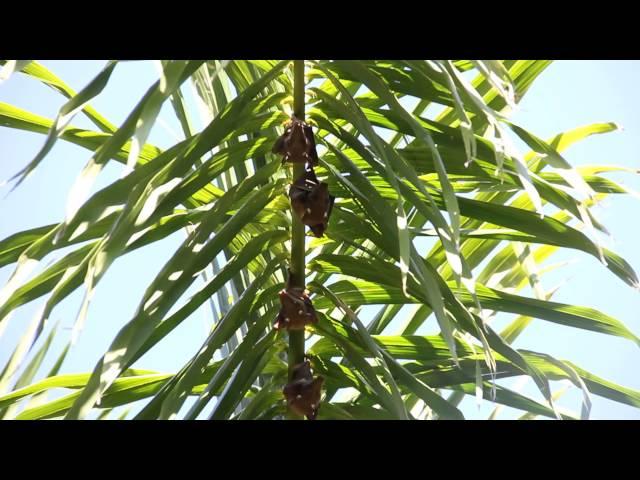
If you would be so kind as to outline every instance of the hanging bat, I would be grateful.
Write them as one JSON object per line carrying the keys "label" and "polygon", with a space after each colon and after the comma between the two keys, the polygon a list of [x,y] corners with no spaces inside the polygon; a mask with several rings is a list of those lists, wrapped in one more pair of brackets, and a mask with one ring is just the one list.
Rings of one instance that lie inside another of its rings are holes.
{"label": "hanging bat", "polygon": [[309,297],[308,292],[301,288],[289,287],[279,292],[279,296],[281,307],[275,323],[274,328],[278,329],[297,330],[304,330],[305,326],[310,324],[314,324],[318,322],[315,310]]}
{"label": "hanging bat", "polygon": [[313,378],[310,362],[307,360],[293,367],[292,380],[284,387],[283,392],[287,402],[288,407],[297,414],[306,416],[309,420],[313,420],[317,417],[324,378],[320,376]]}
{"label": "hanging bat", "polygon": [[304,174],[294,182],[290,189],[289,194],[293,210],[303,223],[309,227],[315,237],[322,237],[327,227],[331,212],[335,201],[335,197],[329,194],[327,183],[319,182],[312,167],[304,172]]}
{"label": "hanging bat", "polygon": [[282,163],[302,163],[314,166],[318,164],[318,159],[315,141],[311,127],[301,120],[294,116],[292,116],[290,121],[287,125],[283,134],[276,141],[272,149],[272,152],[283,156]]}

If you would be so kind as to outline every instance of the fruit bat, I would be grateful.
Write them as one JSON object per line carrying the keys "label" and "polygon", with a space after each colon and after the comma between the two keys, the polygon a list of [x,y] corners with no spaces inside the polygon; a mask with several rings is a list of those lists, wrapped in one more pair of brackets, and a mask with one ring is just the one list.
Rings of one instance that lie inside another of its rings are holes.
{"label": "fruit bat", "polygon": [[327,183],[319,182],[312,167],[304,172],[302,176],[296,180],[290,189],[289,194],[292,207],[294,211],[303,224],[308,225],[315,237],[322,237],[327,227],[331,212],[336,198],[329,194]]}
{"label": "fruit bat", "polygon": [[293,367],[292,380],[284,387],[283,392],[287,402],[288,407],[297,414],[306,416],[310,420],[314,420],[317,415],[319,407],[322,387],[324,382],[324,378],[320,376],[313,379],[310,362],[305,359],[305,361]]}
{"label": "fruit bat", "polygon": [[307,292],[303,288],[289,287],[279,292],[281,307],[274,326],[277,329],[298,330],[304,330],[305,326],[310,324],[314,324],[318,322],[315,310],[309,297]]}
{"label": "fruit bat", "polygon": [[285,132],[276,141],[272,149],[273,153],[283,155],[282,163],[290,162],[291,163],[302,163],[314,166],[318,164],[318,159],[315,141],[311,126],[308,125],[303,121],[294,116],[292,116],[290,121],[285,128]]}

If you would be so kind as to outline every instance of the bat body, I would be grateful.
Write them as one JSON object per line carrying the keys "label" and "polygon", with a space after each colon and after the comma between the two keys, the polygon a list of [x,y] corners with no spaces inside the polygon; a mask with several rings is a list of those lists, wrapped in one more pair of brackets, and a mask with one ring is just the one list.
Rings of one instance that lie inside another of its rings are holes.
{"label": "bat body", "polygon": [[279,297],[281,304],[281,308],[276,320],[275,329],[299,330],[304,330],[306,325],[317,323],[318,320],[310,298],[306,290],[299,288],[288,288],[279,292]]}
{"label": "bat body", "polygon": [[290,123],[288,123],[283,134],[277,140],[272,148],[272,152],[283,156],[283,163],[300,163],[307,164],[314,166],[318,164],[318,159],[315,141],[311,127],[301,120],[294,116],[292,116]]}
{"label": "bat body", "polygon": [[317,416],[320,403],[321,394],[324,378],[320,376],[313,379],[310,362],[307,360],[293,367],[292,381],[284,387],[283,392],[287,402],[288,407],[297,414],[306,416],[310,420],[314,420]]}
{"label": "bat body", "polygon": [[328,184],[319,182],[312,168],[304,173],[290,188],[289,194],[293,210],[303,223],[308,226],[316,237],[322,237],[328,225],[329,219],[336,198],[329,194]]}

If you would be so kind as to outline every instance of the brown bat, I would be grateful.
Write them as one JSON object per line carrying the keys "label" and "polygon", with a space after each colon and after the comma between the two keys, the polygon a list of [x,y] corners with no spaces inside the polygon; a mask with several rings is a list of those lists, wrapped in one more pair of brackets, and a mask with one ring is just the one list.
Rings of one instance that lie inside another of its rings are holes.
{"label": "brown bat", "polygon": [[317,416],[320,403],[321,394],[324,378],[320,376],[313,379],[310,362],[306,359],[305,361],[293,367],[292,381],[287,384],[283,389],[283,393],[286,399],[288,407],[297,414],[306,416],[310,420],[314,420]]}
{"label": "brown bat", "polygon": [[289,192],[292,208],[303,224],[308,225],[315,237],[322,237],[327,227],[331,212],[336,198],[329,194],[327,183],[319,182],[312,167],[299,178],[295,182],[291,187]]}
{"label": "brown bat", "polygon": [[281,308],[276,320],[274,327],[277,329],[298,330],[304,330],[305,326],[310,324],[314,324],[318,322],[315,310],[309,297],[308,292],[301,288],[288,287],[279,292],[279,296],[281,304]]}
{"label": "brown bat", "polygon": [[316,150],[316,145],[311,126],[308,125],[303,121],[292,115],[290,122],[287,125],[283,134],[276,141],[272,149],[273,153],[283,155],[282,163],[290,162],[291,163],[307,163],[313,166],[318,165],[318,158]]}

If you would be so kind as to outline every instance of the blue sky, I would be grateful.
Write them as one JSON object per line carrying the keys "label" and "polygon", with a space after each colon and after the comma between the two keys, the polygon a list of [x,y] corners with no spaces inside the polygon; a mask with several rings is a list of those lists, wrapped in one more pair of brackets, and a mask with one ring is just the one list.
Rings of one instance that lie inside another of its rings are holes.
{"label": "blue sky", "polygon": [[[557,61],[539,77],[512,116],[512,120],[543,138],[590,123],[613,121],[623,126],[623,130],[590,138],[570,148],[564,156],[574,165],[603,164],[640,168],[640,121],[637,112],[640,102],[637,86],[640,82],[640,63],[635,61]],[[181,231],[163,241],[128,255],[114,264],[97,289],[82,336],[67,358],[62,372],[90,372],[120,328],[131,317],[144,290],[185,236]],[[7,187],[0,189],[0,239],[21,230],[59,221],[63,217],[67,194],[77,175],[90,157],[89,151],[60,140],[34,174],[9,196]],[[633,342],[535,320],[515,343],[515,347],[541,351],[571,361],[591,372],[622,385],[640,390],[640,377],[636,372],[640,352]],[[565,260],[575,261],[566,267],[543,277],[543,286],[548,289],[569,278],[554,297],[555,301],[592,307],[616,317],[636,334],[640,336],[640,295],[624,284],[592,257],[579,252],[567,251],[553,256],[549,263]],[[157,70],[151,62],[127,62],[117,66],[108,87],[91,105],[114,124],[119,125],[145,91],[157,78]],[[136,367],[169,372],[176,371],[196,350],[205,336],[210,319],[205,308],[201,308],[156,349],[137,362]],[[640,270],[640,253],[635,247],[638,228],[635,219],[640,200],[629,196],[615,196],[596,209],[599,218],[612,233],[613,239],[605,239],[605,244],[624,257],[636,270]],[[65,98],[35,80],[19,74],[0,86],[0,100],[53,119]],[[44,141],[43,135],[0,128],[0,181],[7,179],[34,157]],[[78,91],[105,65],[106,61],[43,61],[45,65]],[[43,301],[39,299],[17,311],[0,340],[0,366],[4,363],[17,339]],[[148,141],[162,147],[173,145],[181,129],[167,104],[160,114],[165,126],[156,124]],[[592,418],[640,418],[640,410],[593,397]],[[68,330],[74,322],[83,292],[78,291],[66,299],[53,313],[52,319]],[[466,418],[487,418],[494,405],[485,405],[479,411],[473,399],[466,399],[462,405]],[[121,165],[109,165],[101,175],[93,192],[121,176]],[[558,404],[578,412],[582,394],[572,387]],[[639,177],[629,174],[609,174],[610,178],[640,191]],[[530,380],[521,391],[538,399],[540,395]],[[497,418],[517,418],[519,412],[505,407]],[[84,117],[78,115],[72,124],[81,127],[94,128]],[[14,267],[0,268],[0,283],[5,283]],[[65,343],[62,335],[53,346],[58,352]],[[505,316],[496,320],[498,327],[510,320]],[[518,380],[509,379],[501,383],[513,387]],[[184,296],[193,292],[197,283]]]}

